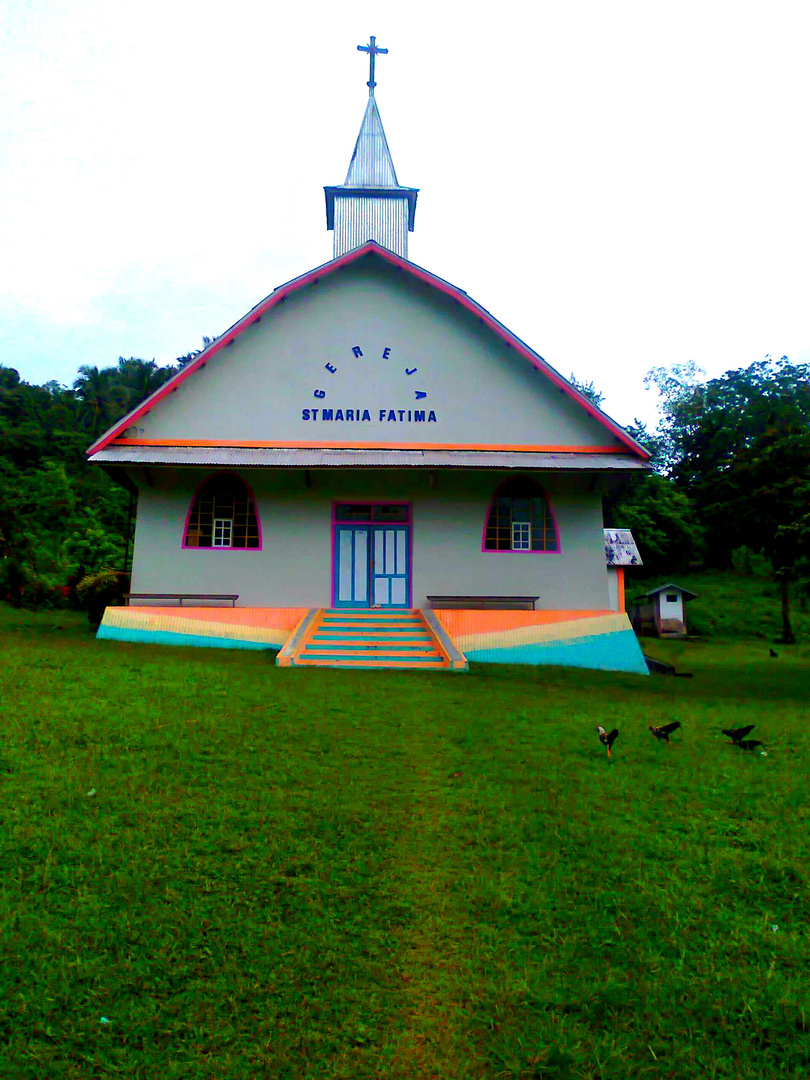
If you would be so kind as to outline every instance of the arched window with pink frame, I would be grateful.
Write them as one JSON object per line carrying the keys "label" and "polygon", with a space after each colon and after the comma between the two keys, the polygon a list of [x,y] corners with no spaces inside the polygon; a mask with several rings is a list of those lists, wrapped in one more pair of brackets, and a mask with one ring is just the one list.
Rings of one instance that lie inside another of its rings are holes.
{"label": "arched window with pink frame", "polygon": [[482,546],[482,551],[521,553],[560,553],[558,530],[552,509],[540,485],[529,477],[518,476],[505,481],[496,490],[490,504],[485,525]]}
{"label": "arched window with pink frame", "polygon": [[214,550],[261,550],[261,529],[254,496],[249,486],[240,477],[233,473],[223,472],[205,480],[193,497],[186,520],[183,537],[183,548]]}

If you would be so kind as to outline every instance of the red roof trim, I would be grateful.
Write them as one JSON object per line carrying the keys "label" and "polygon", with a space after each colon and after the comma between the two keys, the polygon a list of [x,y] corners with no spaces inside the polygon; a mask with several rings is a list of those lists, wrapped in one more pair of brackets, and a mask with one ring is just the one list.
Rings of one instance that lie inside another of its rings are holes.
{"label": "red roof trim", "polygon": [[372,241],[363,245],[281,286],[257,305],[191,362],[98,439],[86,452],[92,454],[102,449],[118,438],[128,426],[145,414],[220,351],[229,345],[250,325],[290,295],[314,283],[320,278],[331,274],[369,254],[373,254],[458,302],[545,375],[563,392],[573,399],[635,454],[646,460],[650,454],[619,426],[578,391],[542,358],[462,290]]}

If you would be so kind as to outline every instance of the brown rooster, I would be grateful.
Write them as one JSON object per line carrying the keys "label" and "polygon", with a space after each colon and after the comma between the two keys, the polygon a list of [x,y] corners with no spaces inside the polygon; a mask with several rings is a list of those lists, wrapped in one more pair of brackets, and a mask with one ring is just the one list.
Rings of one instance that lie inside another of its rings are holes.
{"label": "brown rooster", "polygon": [[597,730],[600,741],[607,749],[607,756],[609,760],[611,757],[611,748],[619,734],[617,727],[608,733],[601,725],[597,725]]}

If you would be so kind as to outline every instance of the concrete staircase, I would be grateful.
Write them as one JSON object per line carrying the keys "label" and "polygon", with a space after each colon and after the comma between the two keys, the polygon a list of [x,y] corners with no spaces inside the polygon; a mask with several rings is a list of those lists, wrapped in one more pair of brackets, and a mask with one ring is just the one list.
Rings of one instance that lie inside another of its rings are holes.
{"label": "concrete staircase", "polygon": [[388,609],[313,609],[303,621],[282,649],[276,661],[279,666],[319,666],[361,668],[404,668],[442,671],[467,669],[467,662],[431,614],[416,610]]}

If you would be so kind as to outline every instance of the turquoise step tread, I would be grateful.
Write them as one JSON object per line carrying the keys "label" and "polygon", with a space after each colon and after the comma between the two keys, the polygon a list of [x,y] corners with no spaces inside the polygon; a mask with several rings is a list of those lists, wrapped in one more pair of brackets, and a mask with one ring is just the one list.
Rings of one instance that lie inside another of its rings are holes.
{"label": "turquoise step tread", "polygon": [[324,609],[324,615],[331,616],[353,615],[357,617],[391,618],[400,617],[418,617],[418,613],[411,609],[402,607],[380,608],[354,607],[345,607],[334,609]]}
{"label": "turquoise step tread", "polygon": [[312,632],[317,633],[328,633],[332,635],[343,635],[362,636],[367,638],[380,636],[401,637],[426,634],[424,628],[417,627],[407,628],[398,628],[394,631],[386,628],[376,628],[365,630],[358,627],[348,627],[336,628],[329,626],[320,626]]}
{"label": "turquoise step tread", "polygon": [[307,642],[303,647],[302,651],[331,651],[343,649],[351,651],[370,651],[392,653],[402,652],[408,654],[420,652],[433,653],[440,653],[439,649],[432,642],[414,643],[406,645],[399,645],[392,643],[358,642],[335,642],[331,643],[315,642]]}
{"label": "turquoise step tread", "polygon": [[387,628],[394,629],[425,625],[420,620],[412,619],[407,620],[403,619],[397,620],[371,620],[367,619],[359,620],[341,618],[339,619],[323,619],[320,624],[325,626],[336,627],[335,626],[376,628]]}
{"label": "turquoise step tread", "polygon": [[[443,658],[432,652],[413,652],[406,654],[398,652],[384,652],[380,650],[379,656],[367,658],[371,660],[418,660],[430,663],[442,663]],[[339,660],[343,653],[338,650],[334,652],[323,652],[315,649],[311,650],[307,649],[301,653],[300,660]],[[346,658],[352,660],[357,660],[356,654],[347,651]]]}
{"label": "turquoise step tread", "polygon": [[359,649],[431,649],[435,646],[431,637],[415,637],[401,638],[398,643],[396,638],[366,637],[341,637],[311,637],[306,644],[305,648],[310,645],[326,648],[333,648],[337,645],[344,645],[348,648]]}
{"label": "turquoise step tread", "polygon": [[406,610],[400,610],[387,614],[375,611],[372,615],[368,613],[362,614],[358,609],[343,609],[345,610],[330,612],[324,612],[323,617],[332,619],[348,618],[358,620],[370,620],[387,621],[405,619],[413,620],[421,617]]}
{"label": "turquoise step tread", "polygon": [[390,653],[402,653],[406,654],[423,653],[431,654],[437,652],[428,642],[418,644],[398,646],[393,646],[389,644],[361,643],[321,643],[307,644],[301,652],[305,653],[327,651],[374,651]]}
{"label": "turquoise step tread", "polygon": [[323,618],[324,622],[361,622],[385,624],[389,624],[393,622],[421,622],[421,619],[408,615],[398,615],[389,619],[380,619],[379,616],[354,616],[349,613],[349,615],[325,615]]}
{"label": "turquoise step tread", "polygon": [[372,667],[393,667],[433,670],[443,670],[443,664],[424,661],[402,660],[385,658],[379,659],[361,660],[349,658],[342,660],[331,658],[298,658],[295,662],[295,666],[312,666],[365,669]]}
{"label": "turquoise step tread", "polygon": [[318,631],[309,640],[331,641],[338,640],[355,640],[396,642],[431,641],[431,635],[416,632],[397,634],[363,634],[355,632],[347,633]]}
{"label": "turquoise step tread", "polygon": [[377,630],[385,631],[390,630],[408,629],[416,627],[422,627],[424,624],[416,620],[411,621],[383,622],[358,621],[346,620],[323,620],[319,625],[324,627],[335,628]]}
{"label": "turquoise step tread", "polygon": [[357,671],[368,671],[369,667],[377,667],[381,670],[391,667],[398,667],[404,671],[408,666],[411,671],[437,672],[450,671],[441,665],[431,664],[412,663],[408,660],[398,663],[394,660],[390,661],[384,660],[373,660],[366,663],[343,663],[338,661],[316,660],[295,660],[296,667],[341,667],[346,670],[348,666]]}
{"label": "turquoise step tread", "polygon": [[346,612],[331,614],[327,613],[322,616],[323,620],[334,621],[345,621],[377,623],[408,622],[417,622],[421,621],[419,617],[406,613],[408,612],[386,617],[377,615],[369,616],[361,616],[348,611]]}

